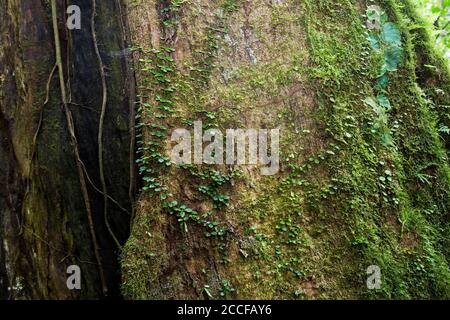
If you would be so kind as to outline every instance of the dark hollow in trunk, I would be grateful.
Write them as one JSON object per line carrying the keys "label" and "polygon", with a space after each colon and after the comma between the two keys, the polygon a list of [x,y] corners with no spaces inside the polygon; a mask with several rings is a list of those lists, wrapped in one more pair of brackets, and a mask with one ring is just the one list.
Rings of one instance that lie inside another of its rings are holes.
{"label": "dark hollow in trunk", "polygon": [[[50,5],[40,1],[22,0],[4,0],[0,5],[0,82],[0,233],[0,298],[45,298],[54,299],[103,297],[102,288],[79,177],[61,99],[58,72],[52,73],[55,63],[55,50]],[[70,110],[73,117],[80,156],[85,167],[95,232],[109,296],[118,296],[120,279],[118,256],[119,251],[105,225],[98,158],[99,148],[97,140],[102,102],[102,88],[98,60],[95,53],[91,26],[92,0],[78,0],[74,1],[57,1],[58,21],[65,78]],[[104,170],[108,197],[108,221],[119,242],[124,243],[129,233],[133,192],[133,147],[133,126],[134,78],[130,68],[126,39],[126,30],[120,1],[97,1],[97,13],[95,24],[98,45],[105,70],[108,95],[103,133]],[[81,7],[82,23],[80,30],[67,30],[66,25],[66,7],[73,4]],[[66,286],[67,268],[71,265],[81,266],[82,289],[70,291]],[[45,103],[49,83],[48,103]]]}

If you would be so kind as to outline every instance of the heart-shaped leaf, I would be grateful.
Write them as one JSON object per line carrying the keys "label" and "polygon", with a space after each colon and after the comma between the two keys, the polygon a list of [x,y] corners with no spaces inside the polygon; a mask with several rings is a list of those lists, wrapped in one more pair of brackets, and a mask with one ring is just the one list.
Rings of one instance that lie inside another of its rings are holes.
{"label": "heart-shaped leaf", "polygon": [[368,40],[370,44],[373,49],[380,49],[380,46],[378,38],[376,35],[370,34],[367,39],[368,39]]}
{"label": "heart-shaped leaf", "polygon": [[387,44],[396,46],[400,46],[401,44],[401,35],[400,31],[396,25],[392,23],[389,22],[382,25],[381,37],[383,41]]}
{"label": "heart-shaped leaf", "polygon": [[379,94],[377,97],[378,104],[383,107],[387,111],[391,110],[391,104],[388,98],[383,94]]}
{"label": "heart-shaped leaf", "polygon": [[402,48],[398,47],[391,47],[385,50],[385,64],[382,68],[386,70],[392,72],[397,70],[398,65],[402,63],[403,59],[404,51]]}
{"label": "heart-shaped leaf", "polygon": [[379,77],[377,82],[378,86],[382,89],[384,89],[388,86],[389,82],[389,77],[385,74],[380,77]]}

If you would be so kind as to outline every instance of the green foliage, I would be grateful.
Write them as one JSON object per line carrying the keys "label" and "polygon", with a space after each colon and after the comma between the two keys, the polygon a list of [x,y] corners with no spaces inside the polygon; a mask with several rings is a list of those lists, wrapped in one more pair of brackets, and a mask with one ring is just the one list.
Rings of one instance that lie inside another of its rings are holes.
{"label": "green foliage", "polygon": [[374,89],[377,93],[377,98],[369,97],[364,100],[364,103],[374,111],[377,117],[374,121],[372,127],[371,132],[380,136],[381,143],[386,147],[394,146],[391,132],[388,121],[388,112],[391,111],[392,106],[387,96],[387,89],[389,82],[389,73],[396,72],[399,66],[404,60],[404,50],[402,47],[402,39],[400,30],[396,24],[388,21],[389,19],[386,12],[376,7],[372,6],[367,9],[366,14],[368,20],[367,24],[369,29],[367,40],[368,40],[375,55],[380,53],[384,58],[377,76],[378,78]]}
{"label": "green foliage", "polygon": [[[188,165],[172,166],[171,160],[166,154],[166,142],[170,129],[177,125],[180,120],[177,108],[177,102],[181,100],[196,100],[200,92],[206,87],[218,46],[218,38],[216,34],[224,32],[222,25],[225,17],[221,17],[218,21],[218,26],[209,28],[204,50],[196,52],[193,65],[189,66],[188,72],[180,71],[175,64],[173,55],[174,49],[163,45],[158,49],[152,48],[134,48],[134,51],[139,53],[140,73],[143,77],[137,118],[138,123],[137,130],[138,157],[136,161],[139,166],[139,172],[143,182],[142,190],[154,198],[158,197],[165,212],[176,217],[182,232],[189,233],[189,223],[204,229],[205,238],[218,241],[217,247],[220,254],[220,261],[226,262],[227,248],[226,241],[229,230],[225,224],[213,218],[214,212],[200,212],[190,207],[187,201],[181,201],[171,193],[170,185],[173,181],[165,181],[164,177],[171,170],[180,170],[201,182],[196,189],[199,194],[207,196],[207,201],[212,201],[214,210],[218,211],[227,207],[230,202],[230,197],[221,193],[220,188],[231,183],[232,179],[239,176],[238,172],[234,171],[230,174],[226,175],[217,170],[203,170],[199,167]],[[177,16],[186,0],[172,0],[160,11],[163,16],[162,24],[164,28],[171,28],[178,23]],[[200,110],[194,110],[195,116],[202,116],[205,129],[213,128],[216,120],[215,112]],[[226,13],[230,14],[235,6],[234,1],[224,0],[223,7]],[[188,119],[181,119],[182,124],[192,125],[194,120]]]}
{"label": "green foliage", "polygon": [[[417,39],[403,12],[404,6],[393,0],[382,1],[386,10],[368,11],[364,17],[355,4],[349,1],[310,0],[306,1],[287,1],[276,10],[277,21],[294,20],[305,30],[296,40],[305,38],[305,54],[278,47],[272,49],[282,56],[290,72],[282,72],[285,65],[275,65],[276,73],[261,62],[254,65],[233,65],[233,75],[221,89],[231,94],[233,103],[252,98],[253,91],[277,98],[299,83],[311,101],[295,96],[289,98],[292,109],[285,103],[286,114],[303,115],[311,104],[314,108],[310,117],[318,128],[320,135],[282,113],[278,121],[292,123],[294,135],[285,141],[283,151],[284,165],[279,177],[255,182],[245,172],[239,181],[233,181],[233,174],[217,170],[205,170],[204,166],[166,166],[158,161],[164,154],[159,137],[165,130],[158,126],[144,128],[152,130],[150,147],[158,148],[157,158],[148,155],[150,173],[159,179],[146,181],[152,184],[168,177],[180,176],[191,187],[187,196],[160,189],[165,212],[177,219],[183,232],[200,231],[218,247],[223,263],[231,259],[234,263],[220,266],[221,274],[231,281],[195,288],[208,298],[219,295],[221,299],[233,292],[231,282],[239,285],[239,296],[247,297],[284,298],[440,298],[449,296],[448,241],[444,238],[448,228],[443,221],[449,206],[449,170],[435,123],[433,110],[418,88],[417,81],[421,68],[415,61]],[[163,62],[152,61],[147,67],[156,72],[149,77],[154,85],[151,90],[164,107],[162,111],[150,102],[145,111],[164,113],[164,126],[170,129],[173,124],[193,125],[192,114],[203,117],[205,126],[216,127],[225,111],[237,117],[246,108],[232,114],[227,106],[217,113],[208,111],[207,104],[198,93],[208,87],[215,63],[222,64],[219,74],[231,67],[223,61],[216,62],[213,57],[220,43],[213,36],[213,30],[201,34],[206,39],[202,50],[193,52],[195,58],[185,66],[186,74]],[[369,291],[365,286],[366,268],[374,264],[381,266],[384,284],[380,290]],[[305,293],[304,286],[314,282],[313,276],[321,282],[316,293]],[[179,116],[177,108],[180,100],[186,103],[189,116]],[[367,18],[380,22],[379,29],[368,29],[363,26]],[[225,255],[229,241],[233,241],[233,254]],[[299,13],[302,17],[285,14],[282,10]],[[168,62],[164,53],[156,59]],[[249,105],[256,110],[259,106],[250,101]],[[224,25],[214,29],[227,30]],[[166,186],[174,181],[163,181]],[[284,37],[272,30],[277,37]]]}
{"label": "green foliage", "polygon": [[432,31],[436,40],[436,45],[442,49],[446,54],[446,56],[450,58],[450,0],[416,0],[422,14],[427,17],[432,25]]}
{"label": "green foliage", "polygon": [[235,292],[235,290],[232,286],[230,281],[228,280],[222,280],[222,285],[219,291],[220,296],[223,298],[227,297],[226,296]]}

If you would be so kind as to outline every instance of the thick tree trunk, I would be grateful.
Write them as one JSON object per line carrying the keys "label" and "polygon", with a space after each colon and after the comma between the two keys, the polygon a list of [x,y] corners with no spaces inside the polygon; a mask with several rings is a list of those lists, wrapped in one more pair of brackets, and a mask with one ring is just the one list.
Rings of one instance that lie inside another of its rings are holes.
{"label": "thick tree trunk", "polygon": [[[92,209],[93,227],[100,256],[96,258],[84,195],[82,191],[74,146],[71,142],[68,125],[61,94],[58,69],[54,69],[56,61],[54,34],[50,4],[41,1],[21,0],[4,0],[0,5],[0,69],[1,75],[0,98],[1,179],[0,192],[0,292],[3,298],[94,298],[103,296],[100,272],[104,274],[108,295],[118,295],[120,277],[117,257],[118,249],[106,228],[103,215],[103,198],[99,170],[97,139],[102,102],[102,89],[98,60],[95,53],[91,26],[92,0],[57,1],[57,19],[67,104],[70,114],[73,119],[76,138],[88,191],[88,203]],[[123,244],[128,235],[131,207],[129,195],[130,181],[130,113],[130,97],[133,80],[130,76],[119,1],[101,1],[97,6],[95,27],[102,59],[105,67],[108,98],[103,131],[104,143],[104,170],[109,198],[108,211],[109,222],[114,233]],[[66,27],[66,11],[69,4],[79,5],[82,15],[82,29],[69,31]],[[71,264],[81,267],[82,289],[70,291],[66,285],[67,269]]]}
{"label": "thick tree trunk", "polygon": [[[406,298],[449,297],[450,272],[448,262],[449,167],[445,149],[436,129],[436,122],[448,121],[449,83],[448,68],[434,54],[424,29],[411,27],[418,22],[410,3],[402,1],[329,1],[268,0],[176,1],[139,0],[130,5],[129,17],[136,54],[136,68],[141,97],[140,106],[142,136],[139,162],[144,183],[132,232],[122,256],[124,297],[141,299],[208,298]],[[204,127],[215,127],[221,130],[243,128],[268,129],[281,128],[281,173],[271,177],[262,177],[258,167],[213,166],[207,165],[187,167],[159,165],[170,152],[170,135],[177,127],[192,130],[192,122],[202,119]],[[379,52],[369,47],[365,10],[374,3],[387,12],[388,20],[400,29],[405,59],[396,72],[389,73],[390,82],[385,93],[392,105],[387,124],[392,135],[392,143],[387,143],[375,128],[376,113],[363,101],[378,94],[375,87],[379,70]],[[380,266],[383,278],[381,290],[368,290],[366,269],[372,265]],[[241,171],[239,177],[229,175],[234,168]]]}

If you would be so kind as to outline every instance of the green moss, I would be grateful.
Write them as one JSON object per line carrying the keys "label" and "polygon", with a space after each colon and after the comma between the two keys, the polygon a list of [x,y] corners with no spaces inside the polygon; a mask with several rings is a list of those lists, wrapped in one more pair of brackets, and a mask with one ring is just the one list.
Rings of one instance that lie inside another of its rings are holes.
{"label": "green moss", "polygon": [[[138,222],[125,251],[122,264],[127,269],[124,290],[128,297],[155,297],[149,289],[164,282],[166,288],[156,289],[158,297],[204,297],[205,285],[212,297],[220,298],[220,285],[213,276],[216,272],[234,288],[236,297],[264,299],[359,298],[449,298],[448,223],[445,218],[449,208],[450,179],[447,155],[436,126],[442,118],[442,101],[428,93],[435,85],[422,89],[420,57],[435,54],[421,46],[427,34],[416,33],[407,17],[413,17],[411,6],[400,6],[398,1],[378,1],[388,13],[389,19],[400,28],[405,59],[396,72],[389,73],[390,81],[384,92],[393,107],[384,123],[392,138],[392,144],[385,144],[373,129],[378,115],[362,101],[377,94],[376,82],[383,57],[371,49],[367,37],[365,10],[371,1],[360,7],[348,1],[317,0],[300,2],[291,0],[270,9],[258,2],[250,9],[258,11],[253,15],[237,6],[224,26],[229,36],[219,41],[212,40],[208,28],[193,31],[196,51],[184,61],[177,61],[176,72],[170,83],[177,91],[172,96],[175,113],[167,121],[169,127],[182,126],[202,117],[208,124],[222,129],[248,126],[270,128],[280,126],[282,130],[282,172],[276,177],[259,177],[250,169],[245,168],[240,178],[233,181],[234,185],[223,189],[230,201],[228,206],[214,212],[216,219],[233,228],[226,240],[228,263],[218,265],[217,271],[205,270],[206,275],[198,276],[201,263],[190,265],[185,254],[192,246],[163,233],[159,228],[170,228],[176,220],[169,217],[163,223],[152,221],[148,225]],[[208,208],[208,201],[202,198],[187,199],[186,185],[199,185],[198,177],[181,168],[170,168],[158,172],[174,199],[186,201],[196,208]],[[379,265],[383,278],[381,290],[367,290],[366,271],[370,265]],[[158,233],[158,240],[151,241],[136,251],[136,240],[147,232]],[[164,264],[142,255],[150,248],[161,251]],[[203,233],[202,228],[190,227],[188,236],[179,230],[185,240]],[[201,256],[220,261],[220,253],[204,250]],[[163,212],[147,206],[139,215],[158,215]],[[182,272],[192,273],[196,281],[189,285]],[[173,241],[182,247],[169,250],[164,246]],[[215,247],[218,243],[200,240],[201,246]],[[172,258],[181,264],[174,270],[168,267]],[[242,37],[240,25],[254,31]],[[439,68],[439,77],[447,77],[447,71]],[[182,11],[180,20],[192,13]]]}

